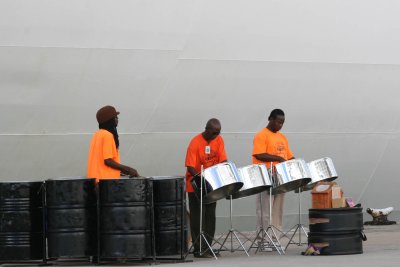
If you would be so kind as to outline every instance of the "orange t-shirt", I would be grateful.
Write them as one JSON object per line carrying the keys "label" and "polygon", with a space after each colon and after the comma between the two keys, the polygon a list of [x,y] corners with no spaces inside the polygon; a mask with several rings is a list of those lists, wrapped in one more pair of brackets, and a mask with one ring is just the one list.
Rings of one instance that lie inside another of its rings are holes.
{"label": "orange t-shirt", "polygon": [[115,169],[105,165],[104,160],[110,158],[114,160],[115,162],[120,163],[120,157],[118,149],[116,147],[114,139],[113,134],[103,129],[99,129],[93,136],[91,141],[88,159],[88,169],[87,178],[96,178],[97,183],[101,179],[114,179],[120,177],[120,170]]}
{"label": "orange t-shirt", "polygon": [[[278,132],[274,133],[267,128],[264,128],[256,134],[253,141],[253,145],[252,160],[253,164],[265,164],[269,169],[270,165],[270,162],[264,162],[259,160],[254,157],[254,155],[266,153],[284,158],[286,160],[293,158],[293,154],[289,147],[288,141],[286,137],[282,133]],[[274,162],[275,165],[279,162]]]}
{"label": "orange t-shirt", "polygon": [[[225,151],[223,138],[220,136],[218,136],[209,143],[204,138],[202,134],[199,134],[193,138],[188,146],[185,163],[186,167],[190,166],[194,168],[199,174],[201,170],[201,165],[203,165],[203,169],[205,169],[212,166],[227,160],[227,156]],[[186,175],[186,192],[195,192],[190,182],[192,176],[187,170]],[[210,153],[206,155],[206,146],[210,146]]]}

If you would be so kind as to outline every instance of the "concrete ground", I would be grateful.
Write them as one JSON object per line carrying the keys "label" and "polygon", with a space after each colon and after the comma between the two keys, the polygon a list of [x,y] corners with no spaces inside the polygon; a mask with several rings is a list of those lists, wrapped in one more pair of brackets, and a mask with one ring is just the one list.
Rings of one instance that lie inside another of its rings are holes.
{"label": "concrete ground", "polygon": [[213,258],[202,259],[194,258],[192,254],[187,257],[187,260],[193,260],[193,262],[179,263],[178,267],[184,267],[188,266],[192,267],[201,266],[224,267],[240,266],[257,267],[273,266],[280,267],[288,266],[292,267],[313,266],[321,266],[325,267],[336,266],[358,266],[363,267],[372,266],[377,267],[392,266],[400,266],[400,224],[395,225],[381,226],[365,226],[364,232],[368,239],[363,242],[363,254],[326,256],[304,256],[300,253],[306,250],[307,245],[299,246],[295,244],[289,245],[285,255],[279,255],[276,251],[272,252],[259,252],[255,254],[255,249],[250,251],[250,257],[247,257],[244,252],[238,251],[233,253],[226,251],[221,252],[221,257],[216,260]]}
{"label": "concrete ground", "polygon": [[[213,258],[195,258],[190,253],[184,262],[173,263],[169,262],[161,262],[156,265],[184,267],[200,267],[204,266],[215,267],[231,267],[235,266],[258,267],[263,267],[267,266],[276,267],[304,267],[308,266],[339,267],[351,266],[362,267],[394,267],[400,266],[400,223],[395,225],[381,226],[365,226],[364,232],[368,239],[363,242],[363,254],[324,256],[304,256],[300,254],[306,250],[307,245],[290,244],[287,249],[285,255],[279,255],[276,251],[255,253],[255,249],[251,249],[249,258],[243,251],[237,251],[233,252],[227,251],[221,251],[221,256],[216,260]],[[152,263],[136,262],[128,262],[123,264],[115,264],[109,265],[104,263],[100,266],[145,266],[152,265]],[[74,262],[57,262],[50,262],[56,266],[90,266],[90,263]],[[282,244],[286,245],[288,239],[282,238]],[[253,240],[255,233],[246,233],[246,236],[253,235]],[[246,249],[250,246],[250,241],[245,244]],[[294,240],[298,243],[298,234]],[[224,244],[230,249],[230,243]],[[301,241],[306,241],[304,235]],[[17,266],[22,266],[18,263]]]}

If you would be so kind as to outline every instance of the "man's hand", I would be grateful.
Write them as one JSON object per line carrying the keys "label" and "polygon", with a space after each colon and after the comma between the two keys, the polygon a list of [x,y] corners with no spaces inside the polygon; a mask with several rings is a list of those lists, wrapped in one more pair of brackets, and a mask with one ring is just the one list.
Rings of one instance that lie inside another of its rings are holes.
{"label": "man's hand", "polygon": [[136,169],[129,167],[127,167],[126,172],[127,175],[129,175],[129,177],[139,177],[139,174]]}

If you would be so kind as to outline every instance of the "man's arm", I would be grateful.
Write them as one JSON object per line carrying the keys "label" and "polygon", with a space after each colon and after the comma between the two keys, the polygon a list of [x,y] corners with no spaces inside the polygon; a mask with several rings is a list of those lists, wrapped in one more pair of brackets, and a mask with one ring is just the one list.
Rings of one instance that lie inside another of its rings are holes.
{"label": "man's arm", "polygon": [[110,158],[104,160],[105,165],[114,169],[120,170],[123,174],[129,175],[131,177],[138,177],[139,175],[136,169],[132,168],[128,166],[117,163],[117,162]]}
{"label": "man's arm", "polygon": [[198,174],[195,168],[191,166],[187,166],[187,170],[193,177],[197,175]]}
{"label": "man's arm", "polygon": [[286,161],[285,159],[279,156],[273,155],[266,153],[260,153],[262,154],[257,154],[253,155],[256,159],[265,162],[282,162]]}

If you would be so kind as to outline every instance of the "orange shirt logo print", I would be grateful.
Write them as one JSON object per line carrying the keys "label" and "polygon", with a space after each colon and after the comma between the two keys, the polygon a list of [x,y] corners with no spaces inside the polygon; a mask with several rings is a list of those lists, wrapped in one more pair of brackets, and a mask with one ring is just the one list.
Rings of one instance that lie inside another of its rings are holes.
{"label": "orange shirt logo print", "polygon": [[286,159],[286,156],[285,147],[284,143],[280,142],[276,144],[276,154],[281,157]]}
{"label": "orange shirt logo print", "polygon": [[218,163],[218,158],[217,153],[216,151],[211,149],[209,154],[205,154],[204,156],[204,160],[203,162],[204,168],[207,168],[212,166]]}

